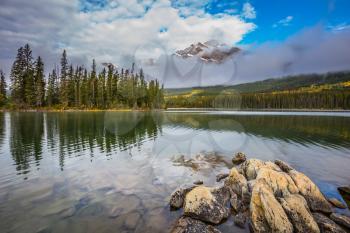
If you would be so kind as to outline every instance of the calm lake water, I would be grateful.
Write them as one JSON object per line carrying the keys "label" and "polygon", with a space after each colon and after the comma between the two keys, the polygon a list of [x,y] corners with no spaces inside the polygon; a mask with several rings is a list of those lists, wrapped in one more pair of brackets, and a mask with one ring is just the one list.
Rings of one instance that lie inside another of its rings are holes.
{"label": "calm lake water", "polygon": [[[342,185],[349,185],[350,169],[350,113],[294,113],[214,112],[79,112],[51,113],[0,113],[0,232],[166,232],[171,224],[181,215],[181,211],[169,211],[168,198],[172,191],[182,184],[189,184],[196,180],[203,180],[206,185],[220,185],[214,181],[216,174],[229,171],[233,154],[239,151],[246,153],[248,157],[267,160],[282,159],[312,178],[326,195],[340,198],[335,187]],[[218,228],[224,232],[232,232],[233,222],[231,218]],[[245,232],[236,228],[236,232]]]}

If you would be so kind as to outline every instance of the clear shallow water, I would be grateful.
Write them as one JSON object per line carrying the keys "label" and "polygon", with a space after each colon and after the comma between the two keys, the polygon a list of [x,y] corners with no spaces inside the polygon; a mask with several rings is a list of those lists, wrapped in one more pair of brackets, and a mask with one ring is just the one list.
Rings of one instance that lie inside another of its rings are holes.
{"label": "clear shallow water", "polygon": [[[346,113],[341,114],[287,114],[270,113],[264,116],[259,113],[205,112],[155,112],[151,113],[137,112],[83,112],[49,113],[15,113],[0,113],[0,232],[166,232],[182,211],[170,212],[168,204],[168,197],[176,187],[200,179],[207,185],[218,185],[215,181],[216,174],[228,171],[231,166],[230,160],[235,152],[240,151],[245,152],[249,157],[267,160],[283,159],[312,178],[326,195],[341,198],[336,190],[337,186],[349,184],[350,170],[350,115]],[[233,227],[232,219],[228,219],[220,228],[224,232],[231,232]],[[245,232],[236,228],[236,232]]]}

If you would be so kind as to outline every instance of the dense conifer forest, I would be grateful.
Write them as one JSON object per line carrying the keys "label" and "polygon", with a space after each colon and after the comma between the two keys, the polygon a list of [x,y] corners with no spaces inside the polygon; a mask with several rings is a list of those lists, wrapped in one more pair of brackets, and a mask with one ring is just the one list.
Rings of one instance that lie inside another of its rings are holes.
{"label": "dense conifer forest", "polygon": [[336,73],[303,75],[267,80],[231,86],[198,87],[190,89],[171,89],[167,90],[165,95],[166,105],[169,108],[178,108],[182,107],[193,108],[214,108],[237,109],[341,109],[350,109],[350,72],[338,72]]}
{"label": "dense conifer forest", "polygon": [[30,46],[28,44],[18,49],[16,58],[13,63],[10,75],[10,82],[8,87],[6,82],[5,75],[0,69],[0,104],[3,108],[16,109],[35,109],[39,108],[72,109],[111,109],[124,108],[143,109],[164,108],[163,86],[156,80],[146,81],[142,69],[136,71],[133,64],[131,69],[123,69],[119,70],[110,64],[98,73],[95,60],[92,61],[92,65],[90,71],[86,68],[82,66],[74,66],[68,62],[67,53],[64,49],[60,62],[60,67],[53,67],[46,80],[44,66],[44,62],[40,56],[34,60]]}

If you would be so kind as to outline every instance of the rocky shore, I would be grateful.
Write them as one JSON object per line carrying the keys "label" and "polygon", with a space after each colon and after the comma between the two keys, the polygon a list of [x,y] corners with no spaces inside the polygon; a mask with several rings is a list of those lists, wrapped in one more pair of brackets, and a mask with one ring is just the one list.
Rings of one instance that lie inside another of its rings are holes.
{"label": "rocky shore", "polygon": [[[183,208],[183,214],[172,227],[171,233],[208,232],[221,232],[215,227],[225,221],[232,215],[235,225],[255,233],[266,233],[271,232],[280,233],[343,233],[350,232],[350,217],[336,212],[336,208],[347,208],[342,201],[332,198],[327,199],[316,185],[304,174],[299,172],[283,161],[277,160],[273,162],[254,159],[247,160],[243,153],[237,153],[231,161],[234,165],[228,174],[217,174],[218,187],[208,187],[197,181],[192,185],[181,187],[174,191],[170,198],[170,208],[177,210]],[[347,203],[350,192],[350,187],[340,187],[339,191]]]}

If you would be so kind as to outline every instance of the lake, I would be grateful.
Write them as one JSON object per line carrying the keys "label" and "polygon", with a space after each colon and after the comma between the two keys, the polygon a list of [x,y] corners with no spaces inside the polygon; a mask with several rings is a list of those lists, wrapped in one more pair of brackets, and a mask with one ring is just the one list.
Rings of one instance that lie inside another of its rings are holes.
{"label": "lake", "polygon": [[[182,184],[190,184],[197,180],[203,180],[205,185],[220,185],[214,181],[216,174],[229,171],[233,155],[239,151],[244,152],[250,158],[257,158],[267,160],[282,159],[310,177],[327,196],[341,198],[336,189],[340,185],[349,185],[350,169],[350,113],[339,113],[219,112],[108,112],[12,112],[0,113],[0,232],[166,232],[171,224],[181,215],[181,211],[170,211],[168,202],[171,192]],[[234,227],[232,217],[218,228],[224,232],[231,232]],[[235,232],[248,232],[237,228]]]}

